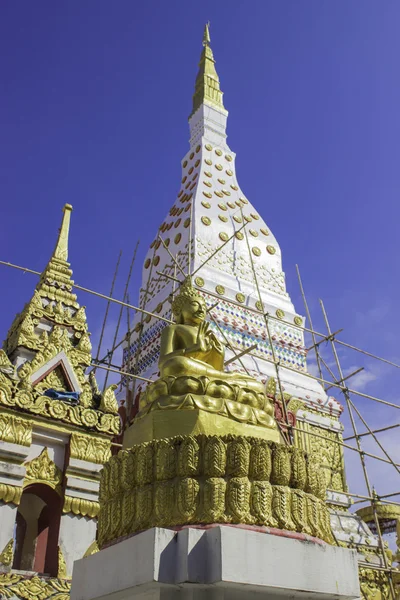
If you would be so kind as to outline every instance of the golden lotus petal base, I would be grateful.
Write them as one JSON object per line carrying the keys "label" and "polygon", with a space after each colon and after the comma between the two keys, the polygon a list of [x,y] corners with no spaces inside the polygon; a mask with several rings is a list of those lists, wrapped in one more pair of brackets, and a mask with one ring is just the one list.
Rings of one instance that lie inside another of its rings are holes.
{"label": "golden lotus petal base", "polygon": [[[149,442],[154,439],[158,440],[171,437],[203,434],[212,435],[224,435],[228,434],[237,435],[247,435],[266,440],[279,442],[280,438],[278,430],[234,420],[225,416],[199,409],[194,404],[192,398],[187,398],[187,411],[181,405],[179,410],[169,404],[162,410],[153,405],[154,409],[136,419],[125,433],[123,443],[125,449],[144,442]],[[157,401],[158,407],[161,402]]]}
{"label": "golden lotus petal base", "polygon": [[[100,548],[117,539],[155,526],[170,527],[194,524],[226,523],[264,525],[308,534],[334,544],[331,531],[329,511],[325,502],[326,486],[323,474],[302,450],[249,436],[228,434],[230,435],[184,435],[137,444],[126,450],[122,450],[108,461],[102,472],[100,486],[100,511],[98,525],[98,542]],[[209,414],[210,420],[219,420],[216,416]],[[166,413],[157,413],[162,417]]]}

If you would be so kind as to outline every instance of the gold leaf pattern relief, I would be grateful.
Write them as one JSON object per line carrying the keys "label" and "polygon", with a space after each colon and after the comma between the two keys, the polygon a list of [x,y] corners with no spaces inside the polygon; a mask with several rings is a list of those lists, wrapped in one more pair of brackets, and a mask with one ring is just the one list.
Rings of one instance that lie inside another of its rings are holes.
{"label": "gold leaf pattern relief", "polygon": [[272,485],[267,481],[254,481],[252,485],[251,496],[251,512],[256,518],[258,522],[264,525],[268,525],[274,527],[278,527],[278,522],[272,515],[272,502],[273,494]]}
{"label": "gold leaf pattern relief", "polygon": [[257,439],[251,448],[250,463],[250,473],[252,478],[255,479],[269,481],[272,467],[271,454],[270,447],[266,441]]}
{"label": "gold leaf pattern relief", "polygon": [[296,530],[296,526],[292,519],[291,510],[291,498],[290,487],[279,485],[275,485],[273,488],[273,499],[272,504],[273,510],[273,514],[277,521],[281,529],[290,530]]}
{"label": "gold leaf pattern relief", "polygon": [[224,516],[225,505],[226,481],[222,478],[212,477],[206,480],[204,486],[204,513],[203,520],[206,522],[218,522],[220,519],[224,521],[223,514]]}
{"label": "gold leaf pattern relief", "polygon": [[243,477],[248,475],[250,458],[250,444],[243,438],[239,438],[238,439],[234,439],[228,444],[227,461],[227,473],[232,476]]}
{"label": "gold leaf pattern relief", "polygon": [[105,464],[111,456],[111,444],[109,440],[91,435],[83,435],[72,433],[70,444],[70,451],[71,457],[99,464]]}
{"label": "gold leaf pattern relief", "polygon": [[142,485],[151,482],[153,477],[153,465],[152,461],[153,455],[153,447],[149,444],[143,444],[138,447],[136,458],[136,481]]}
{"label": "gold leaf pattern relief", "polygon": [[291,454],[291,487],[299,489],[304,490],[307,482],[307,472],[305,455],[303,451],[297,448],[293,447]]}
{"label": "gold leaf pattern relief", "polygon": [[164,480],[174,478],[176,471],[176,452],[173,444],[167,440],[160,440],[160,441],[155,450],[155,475],[157,480]]}
{"label": "gold leaf pattern relief", "polygon": [[2,413],[4,414],[0,414],[0,440],[26,446],[30,446],[32,441],[32,422],[27,420],[18,418],[8,414]]}
{"label": "gold leaf pattern relief", "polygon": [[273,457],[272,464],[271,483],[281,486],[288,486],[290,481],[291,470],[290,465],[290,451],[288,447],[282,445],[274,444],[272,450],[272,455]]}
{"label": "gold leaf pattern relief", "polygon": [[226,459],[226,446],[220,438],[213,436],[206,441],[206,445],[204,453],[204,469],[205,475],[213,477],[219,477],[225,473]]}
{"label": "gold leaf pattern relief", "polygon": [[296,531],[308,534],[312,534],[311,528],[309,527],[307,517],[307,499],[306,495],[303,491],[299,489],[294,489],[292,495],[291,499],[292,505],[292,515],[294,523],[296,527]]}
{"label": "gold leaf pattern relief", "polygon": [[180,445],[178,451],[178,463],[177,468],[179,476],[188,476],[197,475],[199,468],[199,445],[197,441],[194,437],[191,436],[184,439]]}
{"label": "gold leaf pattern relief", "polygon": [[183,522],[191,522],[195,514],[199,500],[199,493],[200,487],[198,481],[192,478],[186,477],[188,478],[183,478],[178,482],[177,489],[177,495],[176,502],[179,519]]}
{"label": "gold leaf pattern relief", "polygon": [[136,504],[136,512],[138,516],[139,528],[143,529],[149,522],[153,508],[153,502],[152,485],[146,485],[137,489]]}
{"label": "gold leaf pattern relief", "polygon": [[[302,450],[294,451],[289,447],[249,437],[232,435],[224,436],[191,435],[143,443],[117,453],[103,468],[100,484],[100,498],[101,506],[98,528],[98,536],[100,548],[108,542],[152,526],[169,527],[194,523],[248,523],[269,526],[311,534],[328,542],[333,542],[330,526],[329,512],[325,503],[310,492],[310,481],[306,486],[305,471],[308,460]],[[321,494],[321,477],[317,474],[313,488],[316,493]],[[289,485],[277,484],[278,480]]]}
{"label": "gold leaf pattern relief", "polygon": [[135,457],[134,453],[123,450],[120,452],[121,458],[121,479],[120,486],[122,490],[127,491],[133,489],[134,483],[133,479],[134,469],[134,461]]}
{"label": "gold leaf pattern relief", "polygon": [[248,516],[250,500],[250,481],[245,477],[233,477],[229,479],[227,488],[227,507],[230,514],[235,521],[245,523],[248,521]]}
{"label": "gold leaf pattern relief", "polygon": [[130,533],[135,518],[136,512],[136,495],[135,490],[131,490],[122,496],[122,526],[121,535],[125,535]]}
{"label": "gold leaf pattern relief", "polygon": [[166,519],[173,524],[174,519],[173,515],[175,502],[174,495],[174,486],[172,482],[168,481],[163,481],[155,483],[154,502],[154,511],[157,522],[163,523]]}

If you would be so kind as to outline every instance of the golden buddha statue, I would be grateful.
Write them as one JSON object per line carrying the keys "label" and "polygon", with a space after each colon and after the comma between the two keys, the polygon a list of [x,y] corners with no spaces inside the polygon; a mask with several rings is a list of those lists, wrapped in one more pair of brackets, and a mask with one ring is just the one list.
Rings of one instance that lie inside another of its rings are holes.
{"label": "golden buddha statue", "polygon": [[273,406],[266,394],[265,385],[245,373],[224,371],[225,346],[212,330],[209,323],[205,320],[207,311],[205,300],[192,285],[190,276],[181,285],[179,292],[172,302],[172,310],[176,323],[167,326],[162,330],[159,362],[160,378],[148,386],[140,404],[139,419],[153,410],[194,409],[210,412],[237,421],[276,430],[277,426],[273,416]]}
{"label": "golden buddha statue", "polygon": [[[198,377],[202,376],[234,384],[255,392],[249,397],[243,401],[260,408],[264,406],[265,386],[250,376],[234,372],[223,371],[224,363],[225,347],[210,328],[209,323],[205,321],[207,309],[204,299],[192,286],[189,278],[182,285],[179,294],[172,303],[172,311],[176,319],[177,324],[166,327],[162,332],[159,365],[161,377],[191,375]],[[256,395],[261,394],[261,399]]]}

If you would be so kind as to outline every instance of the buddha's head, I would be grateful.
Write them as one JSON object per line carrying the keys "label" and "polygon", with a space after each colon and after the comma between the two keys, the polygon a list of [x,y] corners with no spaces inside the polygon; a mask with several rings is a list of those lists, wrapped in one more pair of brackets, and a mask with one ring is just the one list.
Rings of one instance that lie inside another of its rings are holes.
{"label": "buddha's head", "polygon": [[193,287],[189,276],[181,285],[179,292],[175,297],[172,303],[172,311],[175,317],[176,323],[191,325],[197,325],[204,321],[206,316],[206,304],[204,298]]}

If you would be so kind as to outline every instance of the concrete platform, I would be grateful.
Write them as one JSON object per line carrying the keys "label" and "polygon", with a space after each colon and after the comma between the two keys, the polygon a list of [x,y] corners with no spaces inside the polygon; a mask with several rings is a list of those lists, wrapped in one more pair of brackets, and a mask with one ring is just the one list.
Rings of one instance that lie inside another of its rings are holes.
{"label": "concrete platform", "polygon": [[168,529],[154,528],[111,546],[94,555],[75,562],[72,581],[71,600],[207,600],[224,600],[300,598],[350,600],[360,598],[357,561],[355,551],[319,543],[288,538],[230,526],[216,525],[206,529],[186,528],[176,532]]}

